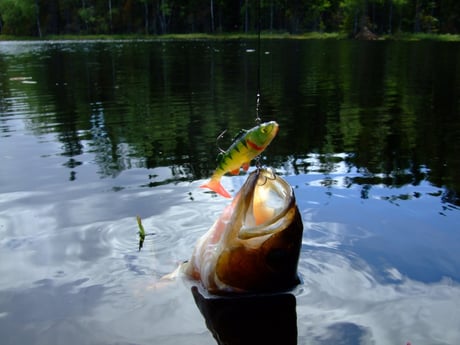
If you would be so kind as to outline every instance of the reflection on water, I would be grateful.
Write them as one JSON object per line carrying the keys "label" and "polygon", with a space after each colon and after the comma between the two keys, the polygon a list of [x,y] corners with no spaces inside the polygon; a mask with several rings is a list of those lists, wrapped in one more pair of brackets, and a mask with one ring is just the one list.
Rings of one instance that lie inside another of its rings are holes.
{"label": "reflection on water", "polygon": [[284,294],[227,297],[203,296],[198,287],[192,287],[192,293],[196,303],[206,321],[206,325],[213,335],[218,344],[240,344],[297,344],[296,299],[292,294]]}
{"label": "reflection on water", "polygon": [[[266,326],[266,332],[254,332],[243,341],[261,339],[266,343],[284,334],[284,343],[315,344],[459,344],[460,336],[456,322],[460,316],[459,181],[460,48],[458,44],[426,42],[264,41],[262,61],[262,119],[278,121],[281,131],[262,159],[293,186],[305,227],[299,269],[303,283],[290,294],[230,303],[212,298],[183,280],[162,286],[157,280],[190,256],[195,242],[212,224],[228,201],[197,188],[215,169],[216,136],[228,127],[230,134],[252,126],[255,113],[256,55],[247,51],[256,41],[147,42],[1,42],[0,47],[0,274],[0,330],[3,344],[216,344],[239,334],[235,331]],[[245,176],[223,177],[223,186],[233,194],[242,186]],[[136,215],[140,215],[147,233],[143,249],[138,251]],[[280,333],[271,332],[279,322]]]}
{"label": "reflection on water", "polygon": [[[214,301],[201,291],[205,299],[196,305],[186,281],[177,281],[167,285],[155,285],[162,275],[173,270],[180,261],[189,258],[193,244],[211,225],[227,202],[200,191],[200,181],[161,186],[151,189],[130,187],[117,192],[105,188],[106,179],[91,187],[99,192],[76,196],[67,202],[69,191],[9,194],[1,203],[9,207],[0,211],[2,237],[0,257],[2,277],[0,299],[0,332],[11,336],[5,343],[59,343],[63,337],[69,337],[68,343],[112,343],[116,340],[119,344],[216,344],[207,328],[226,336],[228,330],[238,330],[245,317],[262,310],[271,321],[279,321],[280,315],[286,315],[279,327],[270,327],[263,333],[252,332],[250,337],[265,337],[272,331],[280,337],[286,329],[286,342],[297,332],[298,343],[320,344],[401,343],[431,344],[432,340],[455,345],[458,335],[455,330],[460,302],[458,236],[455,232],[459,217],[440,215],[434,206],[439,205],[436,198],[426,195],[414,201],[421,204],[402,203],[398,206],[378,198],[362,200],[358,189],[322,185],[320,175],[311,177],[307,186],[294,176],[287,177],[291,185],[297,185],[296,194],[306,227],[299,267],[303,284],[293,291],[286,305],[273,308],[272,301],[261,302],[275,312],[286,306],[284,313],[274,316],[263,308],[247,312],[244,308],[253,304],[241,302],[243,310],[223,309],[228,301]],[[145,214],[143,224],[154,236],[147,237],[143,250],[138,253],[136,213]],[[225,180],[237,190],[245,176]],[[263,326],[263,318],[250,322],[246,327]],[[218,323],[239,312],[234,321]]]}
{"label": "reflection on water", "polygon": [[309,278],[305,282],[305,291],[297,297],[299,333],[299,343],[324,344],[405,344],[409,341],[413,344],[455,344],[460,339],[455,319],[458,315],[459,284],[447,279],[429,285],[409,279],[394,268],[387,267],[386,282],[382,283],[372,270],[358,257],[346,257],[341,254],[312,249],[306,251],[300,266],[308,267]]}
{"label": "reflection on water", "polygon": [[[235,135],[240,129],[252,127],[254,115],[255,54],[247,53],[246,48],[254,45],[254,41],[203,41],[181,42],[144,41],[130,42],[97,42],[3,43],[1,49],[2,136],[10,137],[18,118],[24,119],[27,129],[37,135],[55,134],[61,146],[57,153],[69,158],[62,164],[71,170],[69,180],[76,180],[85,162],[80,156],[90,152],[101,176],[117,176],[121,171],[135,167],[170,167],[170,177],[154,178],[149,183],[154,186],[163,181],[205,178],[214,169],[216,150],[215,138],[225,128]],[[267,41],[263,43],[262,80],[263,89],[262,117],[279,121],[282,129],[275,143],[267,153],[266,163],[276,167],[283,165],[287,157],[292,157],[295,173],[309,173],[308,155],[313,152],[321,155],[323,170],[335,169],[336,153],[347,152],[346,163],[369,177],[377,175],[392,179],[412,175],[412,184],[423,178],[446,190],[449,202],[457,203],[459,157],[458,152],[460,98],[459,49],[458,44],[378,42],[373,43],[334,41]],[[284,63],[285,51],[295,51],[289,64]]]}

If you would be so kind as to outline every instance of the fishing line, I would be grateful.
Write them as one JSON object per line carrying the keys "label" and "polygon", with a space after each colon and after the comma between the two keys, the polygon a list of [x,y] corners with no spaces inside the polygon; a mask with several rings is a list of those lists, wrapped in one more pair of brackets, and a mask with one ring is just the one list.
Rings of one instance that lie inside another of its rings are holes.
{"label": "fishing line", "polygon": [[257,82],[256,105],[256,116],[255,121],[258,126],[262,121],[260,117],[260,84],[261,84],[260,80],[261,58],[261,4],[261,0],[257,0],[257,14],[258,18],[257,25],[258,38],[257,39]]}
{"label": "fishing line", "polygon": [[[256,114],[255,121],[257,125],[260,125],[262,121],[260,117],[260,93],[261,95],[260,87],[261,81],[260,83],[261,55],[261,0],[257,0],[257,31],[258,32],[257,39],[257,80],[256,103]],[[261,167],[261,163],[260,156],[257,156],[255,160],[256,168],[259,170]]]}

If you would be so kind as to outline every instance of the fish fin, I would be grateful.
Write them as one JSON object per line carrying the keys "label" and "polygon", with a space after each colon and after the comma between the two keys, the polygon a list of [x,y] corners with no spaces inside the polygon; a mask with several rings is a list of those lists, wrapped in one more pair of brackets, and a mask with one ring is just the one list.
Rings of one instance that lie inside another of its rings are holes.
{"label": "fish fin", "polygon": [[231,170],[230,173],[230,174],[234,175],[238,175],[240,171],[239,167],[238,169]]}
{"label": "fish fin", "polygon": [[199,187],[202,188],[208,188],[212,190],[218,194],[222,196],[227,198],[231,198],[231,196],[225,189],[222,185],[219,180],[215,179],[211,179],[211,180],[204,184]]}
{"label": "fish fin", "polygon": [[246,162],[242,164],[242,167],[245,172],[247,172],[250,166],[250,163],[248,162]]}

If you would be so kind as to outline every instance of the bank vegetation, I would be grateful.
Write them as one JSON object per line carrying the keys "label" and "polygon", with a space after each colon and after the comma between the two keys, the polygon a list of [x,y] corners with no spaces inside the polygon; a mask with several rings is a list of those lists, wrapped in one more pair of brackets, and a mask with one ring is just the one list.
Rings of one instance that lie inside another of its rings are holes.
{"label": "bank vegetation", "polygon": [[454,34],[443,38],[450,41],[460,33],[460,2],[456,0],[299,0],[295,1],[277,0],[260,0],[260,8],[258,1],[242,0],[233,1],[215,0],[92,0],[0,0],[0,39],[11,37],[42,37],[90,35],[104,37],[116,35],[120,37],[138,35],[203,34],[224,37],[228,35],[250,34],[256,32],[258,28],[272,37],[317,37],[355,37],[364,31],[372,33],[371,38],[394,36],[396,38],[415,33],[415,38],[431,38],[439,34]]}

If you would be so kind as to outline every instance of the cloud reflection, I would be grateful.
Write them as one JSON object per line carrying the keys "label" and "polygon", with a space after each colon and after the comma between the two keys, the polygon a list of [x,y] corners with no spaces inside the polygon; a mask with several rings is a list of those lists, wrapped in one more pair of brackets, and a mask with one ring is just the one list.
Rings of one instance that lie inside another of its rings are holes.
{"label": "cloud reflection", "polygon": [[87,285],[87,279],[81,279],[60,285],[56,285],[55,281],[47,278],[36,282],[33,287],[23,290],[0,290],[0,312],[6,317],[0,317],[0,334],[2,334],[2,344],[57,344],[61,343],[72,344],[88,344],[95,339],[95,335],[87,333],[84,318],[90,316],[95,306],[99,304],[106,289],[100,285]]}
{"label": "cloud reflection", "polygon": [[407,340],[414,344],[458,344],[460,340],[460,331],[458,327],[458,319],[460,315],[460,284],[448,279],[428,284],[405,277],[395,268],[391,267],[386,270],[388,277],[380,277],[368,264],[358,257],[351,254],[345,255],[337,251],[326,251],[320,247],[306,250],[302,254],[300,264],[300,273],[304,280],[304,286],[297,298],[297,304],[299,343],[320,344],[406,344]]}

